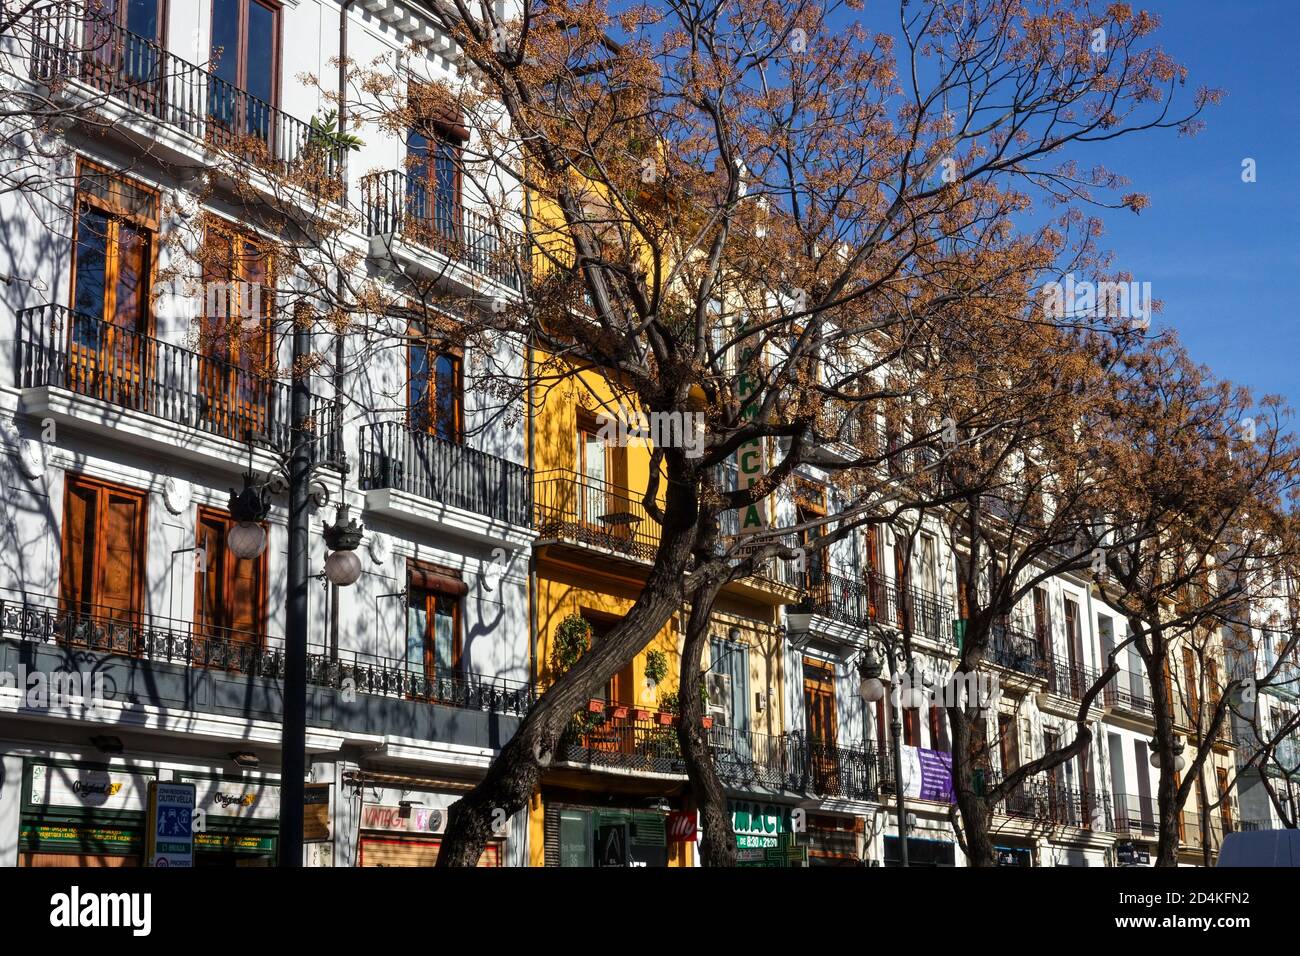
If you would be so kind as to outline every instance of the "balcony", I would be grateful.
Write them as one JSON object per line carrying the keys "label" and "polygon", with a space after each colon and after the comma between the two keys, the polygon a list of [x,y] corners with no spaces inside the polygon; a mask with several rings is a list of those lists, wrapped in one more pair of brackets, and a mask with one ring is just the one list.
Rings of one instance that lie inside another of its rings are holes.
{"label": "balcony", "polygon": [[506,541],[521,546],[528,542],[508,530],[528,528],[531,520],[532,474],[526,466],[412,428],[401,422],[378,422],[360,428],[360,488],[367,492],[367,508],[437,525],[489,542]]}
{"label": "balcony", "polygon": [[953,643],[951,605],[931,592],[913,587],[902,593],[892,580],[875,572],[868,572],[861,581],[820,571],[809,573],[806,595],[814,614],[862,629],[878,624],[907,630],[907,602],[909,597],[912,611],[912,636],[926,639],[937,644],[949,645]]}
{"label": "balcony", "polygon": [[1119,671],[1106,685],[1103,692],[1104,705],[1109,709],[1123,712],[1129,715],[1144,718],[1148,722],[1154,717],[1154,704],[1142,676],[1128,671]]}
{"label": "balcony", "polygon": [[1028,632],[1004,619],[998,619],[992,626],[987,649],[984,656],[984,660],[1006,669],[1035,678],[1042,678],[1047,674],[1048,666],[1043,655],[1041,643]]}
{"label": "balcony", "polygon": [[1026,820],[1038,825],[1053,827],[1070,827],[1098,832],[1113,832],[1115,824],[1109,795],[1095,793],[1041,779],[1033,779],[1021,783],[1004,800],[998,810],[1002,815],[1016,819]]}
{"label": "balcony", "polygon": [[[18,312],[16,385],[23,390],[23,411],[65,419],[70,427],[87,428],[171,453],[234,467],[246,461],[246,445],[250,440],[284,455],[292,445],[290,386],[243,368],[60,306],[46,305]],[[337,462],[340,452],[335,402],[311,396],[309,443],[314,461]],[[218,441],[194,442],[196,432]]]}
{"label": "balcony", "polygon": [[536,474],[534,509],[534,525],[540,539],[557,541],[600,550],[642,563],[652,562],[657,552],[660,538],[660,525],[649,513],[640,497],[634,497],[630,491],[606,482],[561,470],[553,470]]}
{"label": "balcony", "polygon": [[179,137],[176,158],[215,148],[309,191],[337,197],[341,193],[342,149],[328,147],[307,122],[297,119],[200,67],[168,52],[158,44],[97,17],[59,4],[34,11],[31,76],[58,96],[75,96],[107,114],[105,97],[117,102],[127,113],[162,125],[147,124],[136,132],[153,151],[168,149],[167,132]]}
{"label": "balcony", "polygon": [[[400,170],[391,170],[366,176],[362,182],[364,221],[367,236],[371,238],[371,255],[399,259],[402,265],[456,283],[466,291],[477,289],[481,278],[513,291],[522,289],[518,267],[525,246],[522,234],[496,223],[482,213],[462,207],[458,202],[440,201],[428,179]],[[430,260],[420,249],[435,252],[440,261]]]}
{"label": "balcony", "polygon": [[1053,660],[1049,665],[1048,680],[1048,689],[1050,693],[1073,702],[1081,702],[1086,692],[1097,682],[1100,675],[1096,670],[1078,664]]}
{"label": "balcony", "polygon": [[[275,685],[284,678],[284,648],[267,644],[266,635],[99,607],[88,607],[73,611],[60,608],[58,600],[48,596],[18,595],[0,597],[0,639],[51,651],[62,657],[75,654],[81,666],[89,658],[125,658],[130,670],[148,670],[150,665],[173,666],[197,675],[267,679]],[[345,686],[363,696],[523,717],[535,698],[532,684],[465,672],[430,676],[400,660],[346,650],[332,657],[327,646],[308,644],[307,680],[310,687],[338,691]],[[261,689],[256,717],[278,721],[278,689]],[[107,682],[110,687],[144,686],[137,680]],[[183,702],[165,698],[147,702],[174,706]],[[165,684],[145,682],[151,693]]]}
{"label": "balcony", "polygon": [[[733,791],[798,794],[824,799],[871,801],[880,793],[876,750],[836,746],[812,740],[799,733],[773,735],[716,725],[706,731],[714,767],[724,786]],[[633,706],[598,701],[596,710],[577,714],[561,737],[558,758],[563,763],[587,769],[638,774],[686,776],[686,766],[681,754],[676,721],[662,724],[658,716]]]}
{"label": "balcony", "polygon": [[1126,835],[1154,838],[1159,832],[1159,820],[1158,809],[1155,797],[1126,794],[1115,794],[1114,799],[1114,817],[1115,833]]}

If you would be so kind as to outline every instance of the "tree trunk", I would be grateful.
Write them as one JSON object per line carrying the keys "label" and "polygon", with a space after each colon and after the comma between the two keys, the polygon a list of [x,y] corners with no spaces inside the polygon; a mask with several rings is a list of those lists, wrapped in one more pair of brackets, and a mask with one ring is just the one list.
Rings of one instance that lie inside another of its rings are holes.
{"label": "tree trunk", "polygon": [[1161,756],[1157,786],[1157,800],[1159,824],[1155,867],[1177,867],[1179,844],[1178,826],[1180,810],[1177,787],[1175,780],[1173,743],[1174,731],[1172,702],[1163,678],[1166,655],[1161,638],[1152,640],[1153,648],[1151,658],[1146,663],[1154,713],[1156,752]]}
{"label": "tree trunk", "polygon": [[[990,825],[991,815],[985,799],[976,786],[976,770],[988,771],[986,767],[977,767],[972,751],[973,730],[975,725],[967,716],[962,705],[948,708],[952,733],[952,781],[961,822],[968,865],[972,867],[991,867],[997,865]],[[983,789],[990,786],[986,776]],[[901,786],[901,782],[896,781],[895,786]]]}
{"label": "tree trunk", "polygon": [[505,820],[526,809],[567,725],[584,701],[596,695],[662,628],[683,603],[683,581],[696,537],[697,510],[694,484],[670,474],[659,550],[645,585],[633,607],[618,625],[541,695],[491,765],[482,781],[449,808],[447,827],[437,861],[438,867],[476,866],[486,844]]}
{"label": "tree trunk", "polygon": [[726,811],[726,794],[709,751],[708,732],[702,725],[701,686],[704,678],[701,671],[702,651],[708,639],[710,616],[720,586],[711,582],[701,587],[694,595],[682,655],[679,693],[680,707],[679,738],[693,796],[699,812],[703,833],[700,850],[702,864],[706,866],[732,867],[736,865],[736,847],[730,819]]}

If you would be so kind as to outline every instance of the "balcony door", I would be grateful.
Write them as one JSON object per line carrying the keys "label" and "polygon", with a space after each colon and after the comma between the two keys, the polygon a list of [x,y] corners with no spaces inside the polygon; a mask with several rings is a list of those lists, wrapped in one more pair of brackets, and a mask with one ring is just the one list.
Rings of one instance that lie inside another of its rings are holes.
{"label": "balcony door", "polygon": [[279,4],[265,0],[212,0],[211,42],[210,49],[211,76],[208,86],[208,114],[214,121],[212,134],[233,144],[245,139],[266,148],[272,148],[275,131],[274,115],[278,72]]}
{"label": "balcony door", "polygon": [[274,293],[271,256],[264,242],[214,222],[206,227],[202,257],[204,296],[200,325],[200,391],[205,427],[237,442],[247,440],[248,435],[262,436],[269,434],[272,360],[271,306]]}
{"label": "balcony door", "polygon": [[77,211],[74,226],[71,306],[67,348],[69,388],[108,402],[142,409],[147,396],[141,382],[146,371],[150,308],[150,291],[156,221],[156,193],[88,164],[83,163],[78,176]]}
{"label": "balcony door", "polygon": [[628,540],[633,537],[641,518],[633,512],[627,489],[627,449],[608,444],[601,434],[595,416],[580,409],[576,429],[576,471],[578,478],[577,506],[579,522],[583,529],[596,535],[596,542],[617,549],[626,549]]}
{"label": "balcony door", "polygon": [[227,513],[209,508],[199,508],[195,547],[202,549],[196,577],[196,619],[198,635],[205,639],[201,662],[219,663],[228,669],[241,670],[249,663],[248,654],[263,645],[266,625],[266,550],[256,559],[240,559],[228,550],[226,542],[234,521]]}
{"label": "balcony door", "polygon": [[803,661],[803,688],[806,723],[810,748],[811,770],[815,789],[824,794],[833,790],[838,777],[837,720],[834,684],[834,671],[830,665],[805,657]]}
{"label": "balcony door", "polygon": [[434,700],[454,699],[464,674],[461,614],[462,601],[468,589],[456,571],[414,564],[408,568],[406,669],[408,678],[408,692],[415,697]]}
{"label": "balcony door", "polygon": [[[112,644],[107,649],[120,653],[136,653],[136,649],[129,639],[130,627],[139,624],[144,602],[144,569],[146,542],[146,498],[144,492],[70,473],[65,476],[61,552],[60,597],[62,611],[75,616],[66,635],[70,640],[95,634],[97,644],[104,634]],[[86,617],[95,619],[96,624],[108,622],[124,624],[128,629],[90,627]]]}
{"label": "balcony door", "polygon": [[86,20],[86,80],[100,88],[128,96],[135,105],[146,107],[161,94],[161,51],[163,44],[164,0],[90,0]]}
{"label": "balcony door", "polygon": [[461,144],[440,128],[430,123],[421,123],[408,130],[406,142],[407,152],[406,207],[409,227],[420,241],[439,249],[460,237],[462,228],[460,161]]}
{"label": "balcony door", "polygon": [[439,347],[421,339],[417,332],[413,331],[408,353],[407,413],[409,426],[413,432],[433,435],[447,442],[460,443],[462,434],[462,359],[458,351]]}

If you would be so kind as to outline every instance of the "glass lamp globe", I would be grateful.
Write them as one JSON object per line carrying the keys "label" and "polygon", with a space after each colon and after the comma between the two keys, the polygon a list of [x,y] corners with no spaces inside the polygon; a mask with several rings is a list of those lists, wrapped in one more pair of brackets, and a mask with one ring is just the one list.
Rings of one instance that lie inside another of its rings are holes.
{"label": "glass lamp globe", "polygon": [[1176,755],[1174,761],[1174,770],[1177,772],[1182,772],[1186,765],[1186,761],[1182,755]]}
{"label": "glass lamp globe", "polygon": [[341,587],[351,586],[359,579],[362,569],[361,559],[351,550],[335,550],[327,557],[324,567],[325,576],[331,583]]}
{"label": "glass lamp globe", "polygon": [[267,544],[267,533],[260,523],[249,521],[240,521],[231,528],[227,537],[227,545],[232,553],[238,558],[247,560],[259,557],[265,549]]}
{"label": "glass lamp globe", "polygon": [[1160,754],[1158,750],[1152,749],[1150,756],[1150,765],[1154,768],[1160,768]]}
{"label": "glass lamp globe", "polygon": [[868,703],[874,703],[881,700],[884,696],[885,692],[885,687],[883,682],[877,677],[867,677],[862,680],[859,687],[859,692],[862,699]]}

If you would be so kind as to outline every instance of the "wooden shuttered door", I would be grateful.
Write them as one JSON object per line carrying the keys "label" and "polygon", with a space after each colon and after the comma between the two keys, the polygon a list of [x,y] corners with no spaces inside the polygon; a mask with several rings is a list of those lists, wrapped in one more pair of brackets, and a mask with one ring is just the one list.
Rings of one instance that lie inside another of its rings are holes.
{"label": "wooden shuttered door", "polygon": [[560,816],[558,807],[547,803],[544,812],[544,867],[560,867]]}
{"label": "wooden shuttered door", "polygon": [[[359,865],[363,867],[433,867],[436,863],[441,841],[362,836],[359,847]],[[484,848],[477,865],[481,867],[501,867],[501,845],[497,842],[490,842]]]}
{"label": "wooden shuttered door", "polygon": [[237,558],[225,544],[234,521],[225,513],[201,507],[198,518],[196,546],[203,549],[202,569],[196,576],[196,606],[199,610],[200,623],[206,635],[223,637],[235,642],[259,644],[265,630],[266,586],[266,552],[252,560]]}
{"label": "wooden shuttered door", "polygon": [[64,606],[69,609],[102,614],[118,619],[137,616],[142,610],[145,545],[145,498],[142,492],[70,475],[66,479],[60,591]]}

